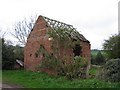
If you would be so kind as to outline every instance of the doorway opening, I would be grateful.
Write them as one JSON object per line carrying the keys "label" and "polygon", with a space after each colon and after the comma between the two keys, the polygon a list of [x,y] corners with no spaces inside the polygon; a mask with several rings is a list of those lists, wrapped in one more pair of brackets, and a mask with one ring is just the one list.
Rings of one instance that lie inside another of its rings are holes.
{"label": "doorway opening", "polygon": [[73,47],[74,58],[76,56],[80,56],[81,54],[81,48],[80,44],[76,44],[74,48]]}

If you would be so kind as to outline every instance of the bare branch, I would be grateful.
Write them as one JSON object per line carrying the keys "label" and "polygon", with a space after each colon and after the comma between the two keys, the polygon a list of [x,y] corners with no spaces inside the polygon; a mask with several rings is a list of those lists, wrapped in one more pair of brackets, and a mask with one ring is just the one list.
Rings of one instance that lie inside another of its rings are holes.
{"label": "bare branch", "polygon": [[27,38],[29,35],[31,31],[32,30],[37,17],[37,14],[34,18],[33,16],[28,19],[24,18],[23,20],[18,22],[14,25],[14,29],[15,33],[11,35],[13,35],[17,40],[18,38],[19,43],[23,45],[25,45],[27,40]]}

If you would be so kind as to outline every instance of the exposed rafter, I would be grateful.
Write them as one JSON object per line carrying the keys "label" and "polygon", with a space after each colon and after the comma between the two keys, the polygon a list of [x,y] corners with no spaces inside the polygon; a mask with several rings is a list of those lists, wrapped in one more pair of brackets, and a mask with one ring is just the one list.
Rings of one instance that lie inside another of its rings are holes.
{"label": "exposed rafter", "polygon": [[69,30],[69,33],[68,30],[66,33],[70,35],[72,37],[70,38],[76,39],[80,39],[80,40],[89,42],[85,37],[76,30],[73,26],[59,21],[48,18],[49,17],[42,16],[48,24],[50,28],[54,29],[52,30],[57,30],[62,29]]}

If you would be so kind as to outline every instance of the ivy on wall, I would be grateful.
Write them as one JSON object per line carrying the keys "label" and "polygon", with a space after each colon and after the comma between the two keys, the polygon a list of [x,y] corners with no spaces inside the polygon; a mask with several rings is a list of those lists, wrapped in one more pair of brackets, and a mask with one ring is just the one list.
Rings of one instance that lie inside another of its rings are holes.
{"label": "ivy on wall", "polygon": [[[43,55],[43,59],[39,66],[40,66],[40,68],[54,69],[55,70],[58,72],[58,75],[62,75],[67,77],[68,79],[81,78],[86,78],[86,73],[88,61],[86,59],[79,56],[74,57],[74,56],[73,52],[71,55],[67,54],[67,52],[65,51],[73,50],[76,44],[80,44],[80,41],[79,40],[75,40],[71,38],[68,32],[70,32],[69,30],[63,29],[59,29],[55,30],[49,30],[48,33],[49,37],[52,38],[52,45],[51,47],[53,51],[53,53],[51,53],[47,52],[47,51],[42,44],[41,46],[40,44],[40,48],[36,51],[35,56],[39,56],[41,54]],[[61,51],[61,47],[62,49],[62,54]]]}

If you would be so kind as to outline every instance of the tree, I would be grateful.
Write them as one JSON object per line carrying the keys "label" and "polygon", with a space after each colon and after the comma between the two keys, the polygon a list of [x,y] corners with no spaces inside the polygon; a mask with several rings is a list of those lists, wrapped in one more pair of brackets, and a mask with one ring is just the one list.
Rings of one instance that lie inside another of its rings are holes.
{"label": "tree", "polygon": [[15,33],[14,34],[12,33],[13,36],[18,40],[21,45],[25,45],[27,40],[27,38],[29,35],[31,31],[32,30],[37,16],[33,17],[31,17],[28,19],[25,18],[21,21],[19,21],[15,24],[14,29]]}
{"label": "tree", "polygon": [[117,34],[111,36],[111,38],[110,36],[108,40],[105,40],[105,43],[103,45],[104,51],[105,49],[109,57],[110,58],[120,58],[120,35],[115,35]]}
{"label": "tree", "polygon": [[11,45],[11,43],[9,43],[6,41],[4,40],[6,39],[1,38],[3,39],[0,39],[1,40],[0,45],[3,45],[1,46],[2,48],[2,53],[1,51],[2,55],[2,69],[6,70],[10,69],[14,69],[14,68],[15,61],[16,59],[23,60],[24,55],[22,54],[24,54],[23,51],[23,47],[21,47],[17,45],[15,46]]}
{"label": "tree", "polygon": [[96,56],[95,61],[95,63],[99,65],[103,63],[104,62],[104,58],[100,51],[99,51]]}
{"label": "tree", "polygon": [[8,45],[6,44],[4,39],[2,37],[1,41],[2,39],[2,69],[13,69],[15,59],[14,58],[14,51],[13,53],[14,47],[12,45]]}
{"label": "tree", "polygon": [[91,53],[91,64],[97,64],[95,62],[95,58]]}
{"label": "tree", "polygon": [[24,48],[19,46],[20,45],[16,45],[14,48],[14,52],[13,50],[14,54],[14,57],[15,59],[24,60]]}

